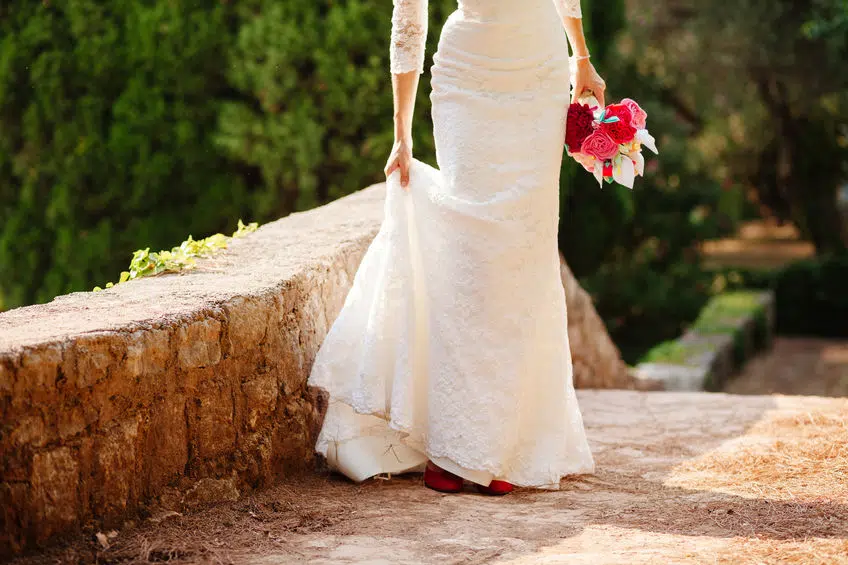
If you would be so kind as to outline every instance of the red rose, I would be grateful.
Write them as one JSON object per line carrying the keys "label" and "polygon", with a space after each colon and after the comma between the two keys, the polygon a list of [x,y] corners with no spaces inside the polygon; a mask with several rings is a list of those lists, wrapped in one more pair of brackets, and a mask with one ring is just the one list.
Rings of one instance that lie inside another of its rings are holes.
{"label": "red rose", "polygon": [[583,141],[581,148],[581,152],[591,155],[598,159],[603,160],[612,159],[618,152],[618,144],[608,135],[600,129],[595,131]]}
{"label": "red rose", "polygon": [[637,129],[646,129],[646,122],[647,114],[636,102],[628,98],[621,100],[621,104],[627,107],[630,110],[632,117],[630,124]]}
{"label": "red rose", "polygon": [[567,114],[565,144],[570,152],[578,152],[584,140],[594,131],[593,122],[594,118],[593,113],[588,105],[574,103],[569,106]]}
{"label": "red rose", "polygon": [[[635,137],[637,129],[631,125],[632,117],[631,111],[627,106],[620,104],[611,104],[606,109],[604,119],[601,123],[600,128],[618,144],[623,144],[631,142]],[[609,118],[618,118],[616,121],[606,122]]]}

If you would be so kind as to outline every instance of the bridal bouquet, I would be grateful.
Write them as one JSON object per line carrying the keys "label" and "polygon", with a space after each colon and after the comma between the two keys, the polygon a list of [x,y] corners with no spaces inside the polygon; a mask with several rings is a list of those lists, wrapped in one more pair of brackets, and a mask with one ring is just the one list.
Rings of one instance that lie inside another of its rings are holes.
{"label": "bridal bouquet", "polygon": [[615,182],[632,189],[635,177],[643,175],[645,162],[641,152],[643,145],[658,155],[654,139],[646,129],[647,113],[633,100],[626,98],[619,103],[601,108],[593,96],[580,98],[569,106],[567,116],[565,145],[567,154],[573,158],[588,171],[594,174],[600,185]]}

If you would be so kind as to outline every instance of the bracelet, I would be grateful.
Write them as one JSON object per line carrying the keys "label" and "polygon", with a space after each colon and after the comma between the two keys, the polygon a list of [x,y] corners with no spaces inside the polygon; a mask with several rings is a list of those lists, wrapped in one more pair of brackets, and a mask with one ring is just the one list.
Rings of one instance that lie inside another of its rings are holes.
{"label": "bracelet", "polygon": [[577,56],[573,56],[573,59],[576,61],[588,59],[590,58],[590,55],[586,54],[588,55]]}

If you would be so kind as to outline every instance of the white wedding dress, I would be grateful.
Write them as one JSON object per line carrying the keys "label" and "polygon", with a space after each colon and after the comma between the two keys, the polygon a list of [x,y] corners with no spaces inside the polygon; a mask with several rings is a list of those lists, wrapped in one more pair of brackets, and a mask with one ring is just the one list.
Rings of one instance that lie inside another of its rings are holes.
{"label": "white wedding dress", "polygon": [[[556,489],[564,475],[595,472],[573,386],[565,301],[558,256],[559,180],[571,70],[561,16],[580,16],[579,0],[461,0],[444,27],[433,59],[431,100],[438,169],[414,159],[407,191],[401,188],[397,171],[387,179],[384,222],[363,258],[342,309],[317,353],[308,383],[329,392],[330,402],[316,447],[332,467],[358,482],[379,473],[397,473],[422,469],[427,460],[483,486],[496,478],[519,486]],[[391,72],[423,70],[427,17],[426,0],[395,0],[392,22]]]}

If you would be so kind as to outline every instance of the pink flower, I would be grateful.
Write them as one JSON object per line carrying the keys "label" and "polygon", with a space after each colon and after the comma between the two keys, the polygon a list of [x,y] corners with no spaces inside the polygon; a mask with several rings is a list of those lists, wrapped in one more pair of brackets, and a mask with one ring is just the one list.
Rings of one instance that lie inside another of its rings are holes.
{"label": "pink flower", "polygon": [[590,172],[594,172],[595,166],[597,159],[594,157],[585,153],[578,152],[572,154],[572,157],[588,171]]}
{"label": "pink flower", "polygon": [[610,159],[618,153],[618,144],[608,135],[599,129],[595,131],[588,137],[584,140],[580,151],[601,160],[605,160]]}
{"label": "pink flower", "polygon": [[625,106],[630,110],[632,119],[631,120],[631,125],[637,129],[646,129],[646,122],[647,114],[633,99],[626,98],[621,101],[621,104]]}

